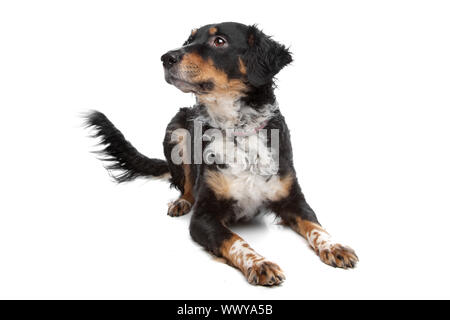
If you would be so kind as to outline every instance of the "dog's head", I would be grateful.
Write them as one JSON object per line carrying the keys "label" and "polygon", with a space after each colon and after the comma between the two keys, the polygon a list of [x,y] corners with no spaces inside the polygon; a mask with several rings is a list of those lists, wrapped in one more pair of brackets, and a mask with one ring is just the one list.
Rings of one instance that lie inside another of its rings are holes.
{"label": "dog's head", "polygon": [[206,95],[233,95],[240,97],[255,88],[272,85],[273,78],[281,69],[292,61],[291,55],[286,47],[276,42],[266,35],[255,26],[248,26],[238,23],[228,22],[219,24],[207,25],[192,31],[189,37],[182,47],[168,52],[161,57],[164,68],[166,81],[184,92],[194,92],[197,96]]}

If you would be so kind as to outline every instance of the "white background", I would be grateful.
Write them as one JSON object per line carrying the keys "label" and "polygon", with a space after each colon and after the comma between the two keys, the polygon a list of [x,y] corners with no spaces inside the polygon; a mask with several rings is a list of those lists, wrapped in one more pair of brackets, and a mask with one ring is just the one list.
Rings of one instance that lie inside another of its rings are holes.
{"label": "white background", "polygon": [[[309,299],[314,298],[450,298],[449,264],[450,114],[450,7],[447,1],[218,1],[89,1],[2,1],[0,5],[0,126],[1,145],[0,258],[0,298],[157,298]],[[162,181],[140,181],[116,186],[91,152],[95,143],[81,126],[79,112],[97,108],[108,115],[142,153],[162,158],[162,141],[166,124],[180,107],[192,105],[194,98],[164,83],[160,55],[181,45],[193,28],[204,24],[231,20],[251,24],[256,23],[277,40],[290,46],[296,61],[279,74],[277,97],[291,130],[297,171],[305,194],[327,230],[357,251],[361,262],[355,270],[340,270],[323,265],[299,235],[274,223],[271,216],[234,229],[260,253],[282,266],[288,278],[280,288],[251,287],[237,270],[216,261],[189,238],[188,227],[190,216],[171,218],[166,215],[167,203],[178,195]]]}

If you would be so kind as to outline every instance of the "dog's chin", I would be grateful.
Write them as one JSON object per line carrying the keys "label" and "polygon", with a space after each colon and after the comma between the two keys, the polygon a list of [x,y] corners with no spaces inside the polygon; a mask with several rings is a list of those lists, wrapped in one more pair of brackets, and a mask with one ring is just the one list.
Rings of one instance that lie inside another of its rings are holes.
{"label": "dog's chin", "polygon": [[169,83],[173,85],[177,88],[183,92],[187,93],[191,92],[192,93],[198,93],[202,90],[200,90],[200,86],[194,83],[192,83],[179,79],[171,77],[168,81]]}
{"label": "dog's chin", "polygon": [[177,88],[183,92],[188,93],[200,94],[204,94],[208,92],[214,88],[214,84],[210,81],[199,83],[195,82],[191,82],[180,78],[166,71],[165,74],[165,79],[169,84],[173,85]]}

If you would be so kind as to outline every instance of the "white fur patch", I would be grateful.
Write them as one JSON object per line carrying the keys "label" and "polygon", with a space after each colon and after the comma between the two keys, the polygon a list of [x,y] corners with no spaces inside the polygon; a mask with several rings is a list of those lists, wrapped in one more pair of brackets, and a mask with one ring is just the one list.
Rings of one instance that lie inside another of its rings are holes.
{"label": "white fur patch", "polygon": [[278,107],[274,105],[267,105],[259,111],[247,106],[239,106],[237,119],[234,112],[236,107],[226,109],[228,117],[222,117],[215,113],[215,118],[202,116],[196,119],[205,122],[214,127],[222,129],[244,131],[257,133],[246,136],[235,136],[231,134],[211,137],[213,141],[206,147],[204,154],[209,154],[213,156],[215,162],[221,164],[227,164],[227,168],[220,170],[230,185],[230,196],[237,201],[236,220],[249,219],[255,215],[266,200],[274,199],[283,186],[277,174],[279,168],[278,163],[278,150],[270,150],[267,145],[267,136],[273,133],[257,130],[263,123],[271,118]]}
{"label": "white fur patch", "polygon": [[209,123],[213,127],[217,128],[224,129],[230,128],[235,126],[240,117],[241,102],[236,102],[236,97],[232,96],[223,96],[219,97],[215,96],[207,96],[202,98],[202,103],[208,106],[206,108],[207,114],[201,118],[203,119],[198,118],[198,120],[202,120]]}
{"label": "white fur patch", "polygon": [[253,174],[268,177],[278,172],[278,150],[270,150],[267,145],[267,132],[261,131],[255,134],[247,136],[236,136],[230,135],[210,136],[209,138],[213,140],[204,150],[204,154],[208,155],[213,159],[210,161],[219,164],[227,164],[231,174],[238,175],[244,172],[249,172]]}
{"label": "white fur patch", "polygon": [[230,248],[229,253],[231,258],[235,263],[238,266],[245,272],[257,262],[264,261],[264,257],[263,257],[250,248],[245,241],[241,240],[236,240]]}
{"label": "white fur patch", "polygon": [[326,232],[322,231],[318,229],[314,229],[307,234],[307,239],[312,248],[319,251],[332,249],[331,248],[334,243],[332,240],[330,235]]}
{"label": "white fur patch", "polygon": [[[207,102],[206,114],[200,116],[195,120],[206,122],[212,127],[224,130],[230,129],[239,130],[251,130],[256,128],[263,122],[271,118],[276,110],[278,110],[278,105],[276,104],[271,105],[269,104],[264,106],[258,110],[246,105],[239,101],[236,101],[234,97],[222,97],[219,99],[215,98],[204,98],[203,103]],[[208,99],[213,99],[213,100],[208,103]]]}
{"label": "white fur patch", "polygon": [[238,174],[231,173],[232,169],[226,169],[221,171],[227,178],[227,179],[230,184],[230,196],[237,201],[235,215],[236,220],[248,220],[258,213],[265,201],[275,199],[277,194],[283,187],[279,177],[274,175],[268,179],[262,176],[254,174],[249,171],[244,171]]}

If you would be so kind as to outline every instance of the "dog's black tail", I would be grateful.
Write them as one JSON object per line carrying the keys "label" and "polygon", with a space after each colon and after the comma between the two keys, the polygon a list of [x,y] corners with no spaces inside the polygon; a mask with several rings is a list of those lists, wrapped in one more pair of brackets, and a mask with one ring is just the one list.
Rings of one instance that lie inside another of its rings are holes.
{"label": "dog's black tail", "polygon": [[85,116],[86,122],[86,127],[96,130],[92,137],[100,138],[100,144],[104,146],[102,150],[97,152],[101,155],[100,159],[108,163],[106,168],[114,179],[119,183],[133,180],[138,177],[151,177],[160,178],[169,173],[169,168],[166,161],[158,159],[152,159],[145,156],[139,152],[127,141],[123,135],[109,120],[103,113],[96,111],[92,111]]}

